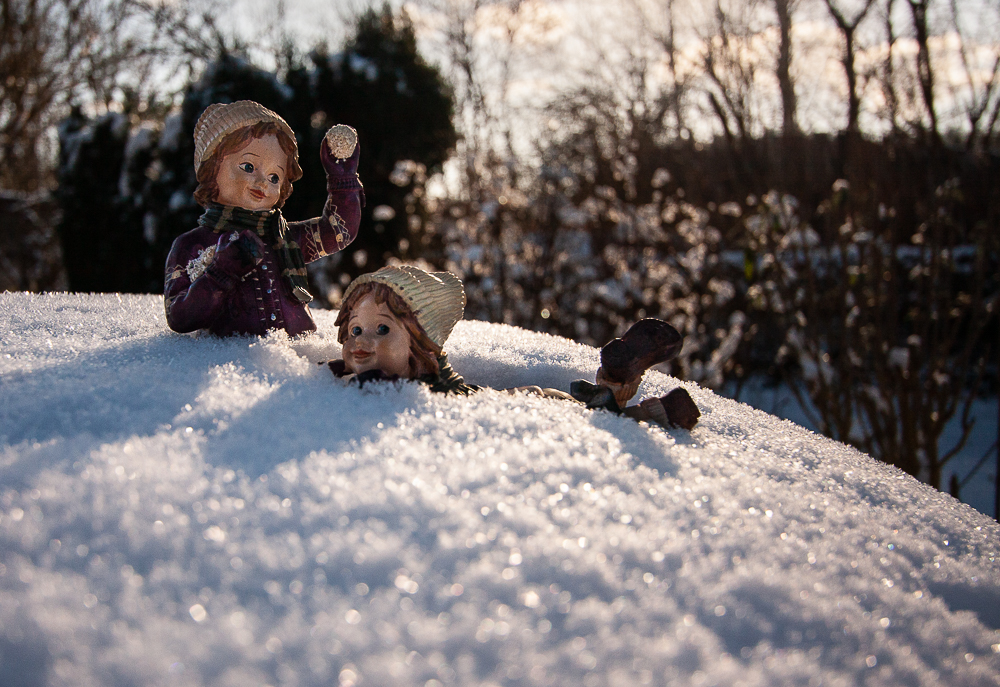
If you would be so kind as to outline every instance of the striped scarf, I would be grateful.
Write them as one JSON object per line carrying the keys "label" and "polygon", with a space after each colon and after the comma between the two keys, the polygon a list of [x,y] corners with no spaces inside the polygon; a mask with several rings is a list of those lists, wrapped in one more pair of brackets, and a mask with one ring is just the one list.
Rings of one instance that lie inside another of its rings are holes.
{"label": "striped scarf", "polygon": [[287,239],[288,228],[287,223],[278,209],[267,211],[253,211],[237,207],[212,204],[205,211],[198,221],[199,225],[209,227],[216,233],[249,229],[253,231],[268,245],[275,251],[282,277],[287,281],[292,292],[300,303],[309,303],[313,297],[308,291],[307,272],[302,252],[297,243]]}
{"label": "striped scarf", "polygon": [[457,374],[450,365],[446,353],[442,353],[437,359],[440,372],[436,375],[425,375],[417,379],[430,385],[430,391],[439,393],[468,395],[481,389],[479,386],[466,384],[463,377]]}

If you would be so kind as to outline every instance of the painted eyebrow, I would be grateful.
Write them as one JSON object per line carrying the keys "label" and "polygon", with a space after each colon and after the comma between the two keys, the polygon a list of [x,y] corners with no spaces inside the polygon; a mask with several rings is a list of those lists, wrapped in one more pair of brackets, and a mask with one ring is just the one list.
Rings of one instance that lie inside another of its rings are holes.
{"label": "painted eyebrow", "polygon": [[[257,158],[261,157],[255,154],[249,152],[245,152],[242,157],[244,158],[248,156],[255,157],[253,158]],[[286,171],[284,166],[278,165],[277,167],[283,175]]]}
{"label": "painted eyebrow", "polygon": [[[251,152],[245,152],[242,157],[251,156],[257,158],[261,157],[260,156]],[[277,165],[278,169],[279,169],[283,172],[285,172],[285,167],[281,165]]]}

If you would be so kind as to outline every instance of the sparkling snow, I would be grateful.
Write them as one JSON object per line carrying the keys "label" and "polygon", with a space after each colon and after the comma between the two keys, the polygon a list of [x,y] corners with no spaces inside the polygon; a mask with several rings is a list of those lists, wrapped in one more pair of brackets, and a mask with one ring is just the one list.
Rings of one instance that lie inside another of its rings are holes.
{"label": "sparkling snow", "polygon": [[[320,332],[299,340],[188,336],[167,330],[159,296],[0,294],[0,685],[421,685],[998,685],[1000,675],[1000,527],[983,514],[841,444],[688,384],[704,416],[695,431],[665,430],[566,402],[488,390],[467,398],[436,395],[417,384],[344,387],[316,362],[338,356],[332,312],[315,312]],[[593,378],[598,351],[569,341],[500,325],[462,321],[448,345],[452,363],[469,381],[498,388],[527,384],[565,388],[575,378]],[[678,381],[656,372],[648,374],[639,395],[664,394]]]}

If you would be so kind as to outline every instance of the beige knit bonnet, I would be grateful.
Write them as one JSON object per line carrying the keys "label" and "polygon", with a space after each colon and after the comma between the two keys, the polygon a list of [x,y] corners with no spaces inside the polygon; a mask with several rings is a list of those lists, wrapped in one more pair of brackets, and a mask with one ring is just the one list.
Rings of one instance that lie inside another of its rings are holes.
{"label": "beige knit bonnet", "polygon": [[210,157],[224,137],[240,129],[262,122],[274,122],[290,139],[295,147],[295,159],[298,159],[297,145],[294,133],[284,119],[274,112],[256,102],[247,99],[226,104],[220,103],[209,105],[196,122],[194,133],[195,147],[194,163],[196,175],[202,163]]}
{"label": "beige knit bonnet", "polygon": [[461,279],[449,272],[438,272],[430,273],[414,267],[403,265],[384,267],[375,272],[363,275],[355,279],[344,294],[345,302],[357,286],[367,283],[378,283],[386,285],[402,298],[410,308],[418,323],[433,342],[443,348],[455,325],[463,317],[466,298]]}

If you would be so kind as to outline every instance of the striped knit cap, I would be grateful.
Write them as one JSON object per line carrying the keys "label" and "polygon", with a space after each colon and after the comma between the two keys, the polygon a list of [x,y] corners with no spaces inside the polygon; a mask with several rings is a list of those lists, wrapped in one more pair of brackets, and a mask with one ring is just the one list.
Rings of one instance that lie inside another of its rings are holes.
{"label": "striped knit cap", "polygon": [[402,298],[411,309],[417,321],[431,340],[442,348],[457,322],[463,317],[466,298],[461,280],[450,272],[438,272],[430,273],[414,267],[404,265],[384,267],[375,272],[363,275],[355,279],[344,294],[345,302],[356,287],[372,282],[386,285]]}
{"label": "striped knit cap", "polygon": [[202,163],[210,157],[224,137],[240,129],[262,122],[274,122],[288,136],[295,146],[295,159],[298,159],[297,145],[294,133],[284,119],[274,112],[254,101],[243,100],[225,104],[220,103],[209,105],[196,122],[194,133],[195,147],[194,163],[196,175]]}

